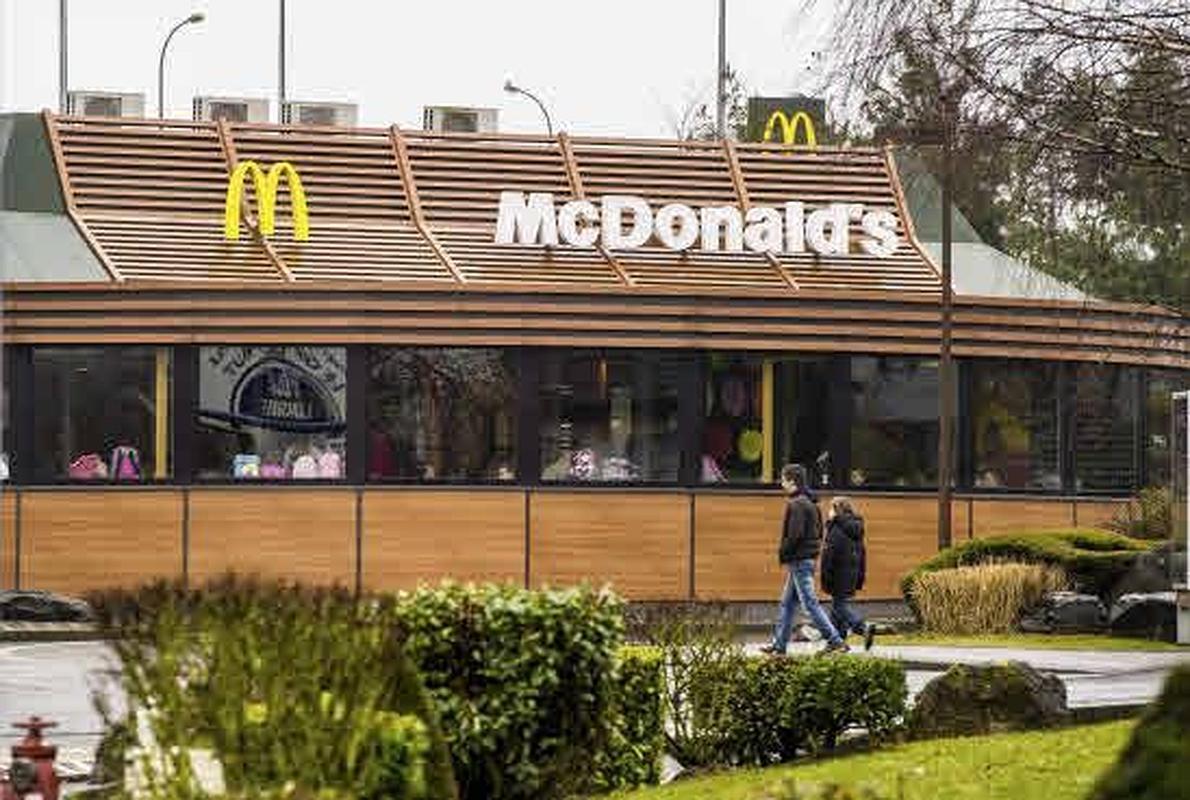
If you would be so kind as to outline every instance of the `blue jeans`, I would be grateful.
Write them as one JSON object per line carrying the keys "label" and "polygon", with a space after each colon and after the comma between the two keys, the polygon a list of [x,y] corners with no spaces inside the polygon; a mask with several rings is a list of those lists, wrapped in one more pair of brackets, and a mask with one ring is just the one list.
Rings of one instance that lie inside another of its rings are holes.
{"label": "blue jeans", "polygon": [[851,597],[833,596],[830,614],[830,618],[840,635],[844,638],[850,631],[861,635],[864,631],[865,621],[850,604]]}
{"label": "blue jeans", "polygon": [[799,603],[805,607],[814,625],[829,643],[836,644],[841,641],[841,637],[816,598],[813,581],[815,569],[815,562],[812,558],[795,562],[787,566],[787,576],[780,604],[779,621],[774,632],[773,647],[780,651],[785,651],[792,632],[793,622]]}

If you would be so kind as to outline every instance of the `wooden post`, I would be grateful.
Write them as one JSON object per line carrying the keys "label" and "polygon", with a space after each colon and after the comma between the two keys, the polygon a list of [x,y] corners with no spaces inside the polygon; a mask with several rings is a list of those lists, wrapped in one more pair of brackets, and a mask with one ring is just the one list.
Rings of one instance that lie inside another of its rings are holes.
{"label": "wooden post", "polygon": [[169,385],[170,349],[166,347],[158,347],[155,353],[155,384],[154,403],[155,415],[154,438],[154,479],[162,480],[170,477],[168,468],[170,432],[169,421],[170,396]]}

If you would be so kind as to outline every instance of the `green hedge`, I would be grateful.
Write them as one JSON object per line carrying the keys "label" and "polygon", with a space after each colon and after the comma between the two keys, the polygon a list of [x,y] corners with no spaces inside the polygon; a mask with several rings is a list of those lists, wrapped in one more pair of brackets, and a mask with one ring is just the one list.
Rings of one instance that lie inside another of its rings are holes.
{"label": "green hedge", "polygon": [[[361,603],[349,593],[226,578],[194,591],[177,584],[159,583],[136,590],[102,593],[90,599],[122,665],[121,683],[132,708],[155,710],[146,717],[159,747],[211,748],[221,763],[229,794],[246,796],[281,792],[408,800],[456,797],[446,745],[418,675],[391,629],[391,611],[383,601]],[[125,720],[109,719],[111,735],[100,749],[109,772],[117,772],[124,748],[134,743],[136,727]],[[162,795],[191,796],[185,760],[178,760],[153,777]]]}
{"label": "green hedge", "polygon": [[1131,740],[1120,755],[1117,763],[1102,777],[1091,795],[1091,800],[1162,800],[1187,797],[1190,793],[1190,666],[1183,665],[1171,673],[1158,700],[1150,707],[1134,731]]}
{"label": "green hedge", "polygon": [[408,653],[414,661],[437,708],[449,745],[461,796],[470,800],[560,797],[585,790],[595,781],[601,758],[616,735],[617,688],[615,655],[623,634],[623,604],[614,595],[585,588],[534,592],[511,586],[466,586],[447,584],[397,596],[396,617]]}
{"label": "green hedge", "polygon": [[597,756],[596,771],[587,791],[596,792],[658,783],[660,776],[660,764],[664,749],[664,728],[663,695],[665,689],[664,656],[660,650],[652,647],[628,646],[618,651],[613,719],[608,746]]}
{"label": "green hedge", "polygon": [[717,763],[730,766],[774,764],[791,760],[801,752],[833,749],[842,734],[851,727],[863,727],[876,740],[888,735],[901,726],[906,713],[907,693],[904,669],[898,662],[872,658],[819,657],[758,659],[740,656],[701,671],[691,688],[695,728],[703,734]]}
{"label": "green hedge", "polygon": [[1063,568],[1079,591],[1105,596],[1116,582],[1130,569],[1138,554],[1151,550],[1152,544],[1115,533],[1094,529],[1072,529],[1021,533],[977,539],[948,548],[922,564],[902,580],[901,589],[906,601],[913,607],[912,587],[917,576],[923,573],[996,561],[1009,561],[1047,564]]}

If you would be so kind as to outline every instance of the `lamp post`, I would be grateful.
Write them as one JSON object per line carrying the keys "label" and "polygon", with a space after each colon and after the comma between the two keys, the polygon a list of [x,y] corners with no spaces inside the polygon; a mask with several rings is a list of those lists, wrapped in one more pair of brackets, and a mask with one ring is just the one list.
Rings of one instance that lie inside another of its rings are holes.
{"label": "lamp post", "polygon": [[188,24],[196,24],[202,22],[206,16],[201,12],[194,12],[187,18],[178,23],[171,29],[162,46],[159,60],[158,83],[158,118],[164,118],[164,72],[165,58],[168,46],[174,35],[183,27]]}
{"label": "lamp post", "polygon": [[287,96],[286,75],[286,0],[280,0],[279,15],[278,60],[279,77],[278,82],[278,122],[286,123],[285,114],[285,108]]}
{"label": "lamp post", "polygon": [[68,53],[67,46],[68,24],[68,0],[60,0],[59,5],[59,106],[59,113],[64,114],[68,113]]}
{"label": "lamp post", "polygon": [[716,134],[719,139],[726,139],[726,77],[727,73],[726,58],[726,0],[720,0],[719,5],[718,30],[718,63],[716,88]]}
{"label": "lamp post", "polygon": [[521,94],[529,98],[535,102],[541,111],[545,119],[548,135],[553,136],[551,119],[542,101],[530,92],[514,84],[511,78],[505,80],[504,90],[511,94]]}

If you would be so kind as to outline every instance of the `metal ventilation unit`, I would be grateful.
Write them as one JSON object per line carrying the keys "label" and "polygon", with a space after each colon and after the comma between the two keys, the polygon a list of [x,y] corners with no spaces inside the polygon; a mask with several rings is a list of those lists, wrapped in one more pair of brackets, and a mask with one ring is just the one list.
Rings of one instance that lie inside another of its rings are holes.
{"label": "metal ventilation unit", "polygon": [[429,106],[424,108],[423,119],[423,127],[426,131],[468,133],[497,133],[498,110],[494,108],[483,108],[444,106]]}
{"label": "metal ventilation unit", "polygon": [[358,105],[351,103],[288,101],[282,106],[281,122],[287,124],[344,127],[356,127],[358,114]]}
{"label": "metal ventilation unit", "polygon": [[69,91],[67,98],[67,113],[74,115],[100,117],[145,117],[145,95],[141,93],[124,93],[93,91]]}
{"label": "metal ventilation unit", "polygon": [[223,119],[229,122],[267,123],[269,119],[269,103],[268,99],[250,98],[236,98],[201,96],[193,98],[193,119],[209,121]]}

